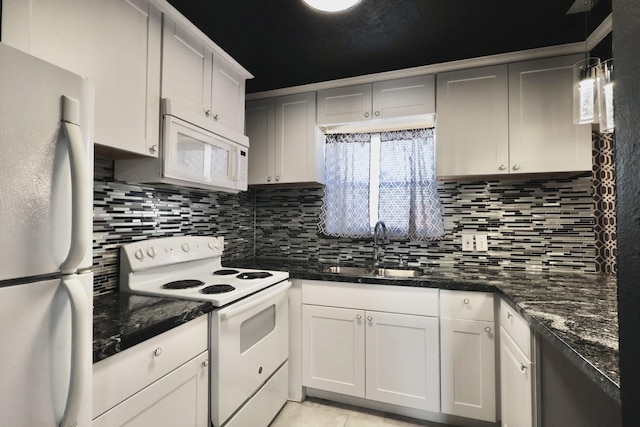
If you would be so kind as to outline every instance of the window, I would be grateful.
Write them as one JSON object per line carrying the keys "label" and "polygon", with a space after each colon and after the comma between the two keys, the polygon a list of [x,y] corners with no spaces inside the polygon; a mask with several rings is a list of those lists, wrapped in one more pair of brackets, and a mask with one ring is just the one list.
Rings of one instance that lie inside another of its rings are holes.
{"label": "window", "polygon": [[372,134],[339,134],[327,135],[325,154],[326,184],[319,226],[320,231],[328,236],[358,238],[370,236],[373,225],[379,220],[385,221],[389,237],[398,239],[425,240],[437,238],[444,234],[440,204],[435,181],[435,163],[433,129],[420,129],[416,130],[394,131]]}

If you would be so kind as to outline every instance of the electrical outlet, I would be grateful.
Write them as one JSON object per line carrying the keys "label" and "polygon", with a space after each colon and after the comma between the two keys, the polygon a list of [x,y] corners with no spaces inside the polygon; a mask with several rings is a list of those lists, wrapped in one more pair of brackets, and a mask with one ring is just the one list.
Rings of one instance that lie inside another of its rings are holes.
{"label": "electrical outlet", "polygon": [[474,249],[474,236],[470,234],[463,234],[462,237],[462,251],[473,251]]}
{"label": "electrical outlet", "polygon": [[473,237],[475,237],[475,241],[476,249],[479,252],[484,252],[488,251],[488,245],[487,234],[477,234]]}

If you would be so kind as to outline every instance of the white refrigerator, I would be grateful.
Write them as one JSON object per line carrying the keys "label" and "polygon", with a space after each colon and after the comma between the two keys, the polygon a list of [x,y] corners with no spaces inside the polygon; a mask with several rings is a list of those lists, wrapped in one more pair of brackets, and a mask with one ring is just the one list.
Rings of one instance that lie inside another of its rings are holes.
{"label": "white refrigerator", "polygon": [[91,419],[92,324],[92,212],[93,190],[93,87],[88,80],[0,43],[0,397],[0,426],[23,427],[90,427]]}

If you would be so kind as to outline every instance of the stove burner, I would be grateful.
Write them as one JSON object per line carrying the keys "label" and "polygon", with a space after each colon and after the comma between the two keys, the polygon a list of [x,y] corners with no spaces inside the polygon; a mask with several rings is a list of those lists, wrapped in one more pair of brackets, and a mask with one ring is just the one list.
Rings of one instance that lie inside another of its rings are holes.
{"label": "stove burner", "polygon": [[230,269],[222,269],[213,272],[214,275],[227,275],[238,274],[239,272],[238,270]]}
{"label": "stove burner", "polygon": [[270,277],[272,276],[272,274],[268,272],[245,272],[235,276],[239,279],[260,279]]}
{"label": "stove burner", "polygon": [[174,289],[176,290],[192,288],[200,286],[204,284],[204,282],[197,280],[178,280],[180,281],[175,281],[164,284],[161,288],[168,289]]}
{"label": "stove burner", "polygon": [[218,285],[214,285],[208,286],[200,290],[199,292],[205,294],[219,294],[233,291],[236,289],[232,286],[227,284],[220,284]]}

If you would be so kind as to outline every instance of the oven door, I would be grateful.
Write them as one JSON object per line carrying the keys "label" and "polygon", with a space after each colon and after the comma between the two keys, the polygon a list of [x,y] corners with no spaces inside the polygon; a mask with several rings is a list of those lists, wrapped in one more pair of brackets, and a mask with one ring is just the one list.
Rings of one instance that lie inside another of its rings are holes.
{"label": "oven door", "polygon": [[288,298],[287,291],[292,283],[288,281],[284,281],[212,313],[210,339],[212,365],[211,374],[211,416],[214,427],[219,427],[255,393],[288,358]]}

